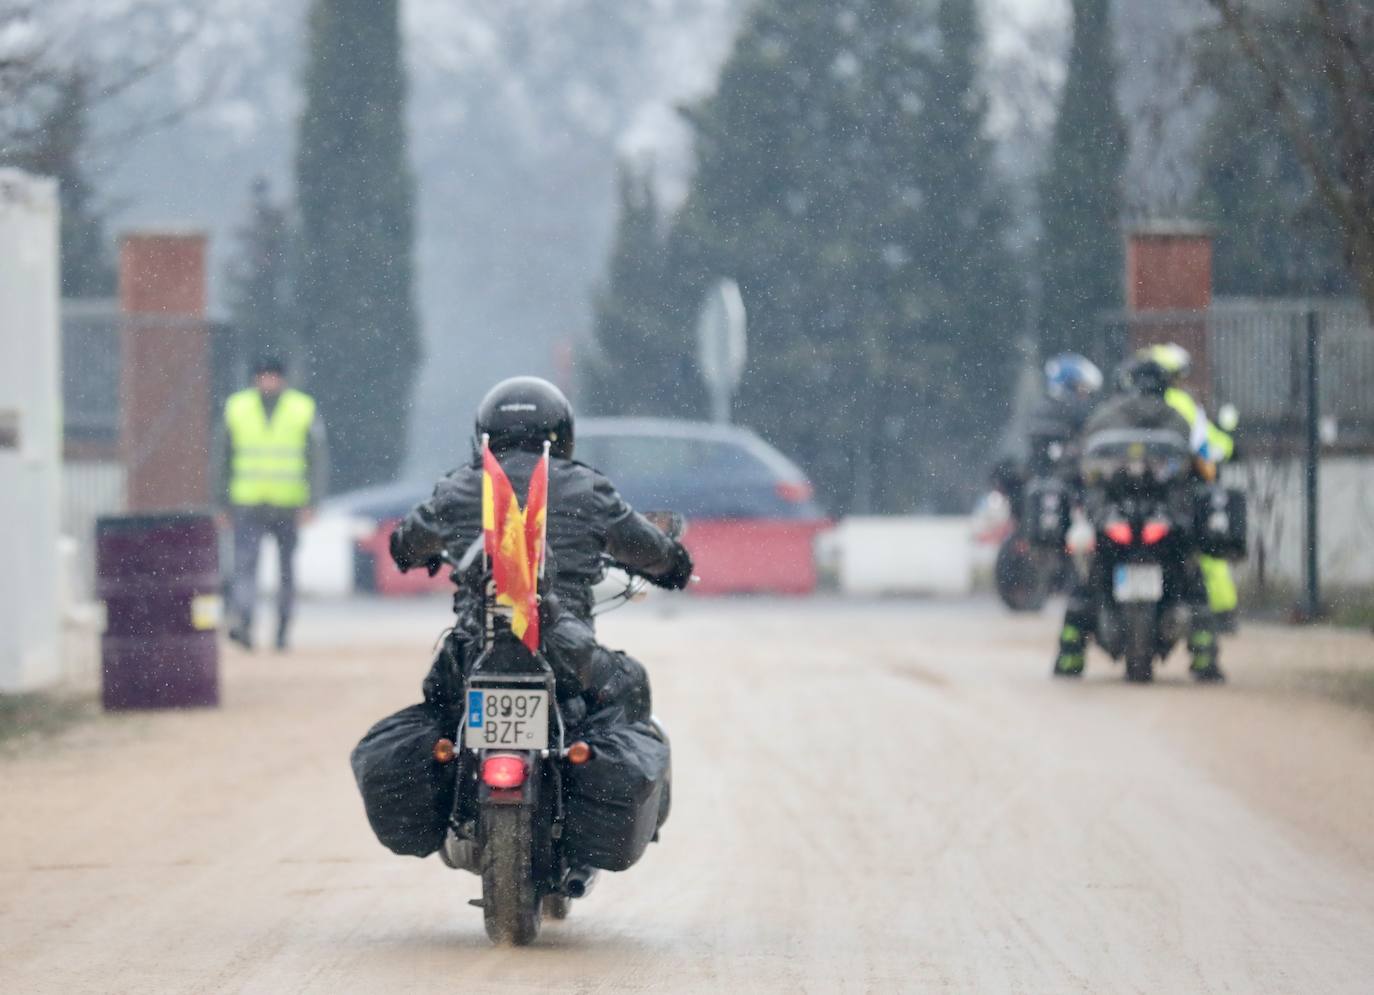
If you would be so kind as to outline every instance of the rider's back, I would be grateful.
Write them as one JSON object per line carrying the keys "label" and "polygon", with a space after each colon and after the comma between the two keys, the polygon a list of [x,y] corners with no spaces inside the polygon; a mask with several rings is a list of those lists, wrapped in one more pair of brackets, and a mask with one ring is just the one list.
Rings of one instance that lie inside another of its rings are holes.
{"label": "rider's back", "polygon": [[[564,605],[583,617],[589,617],[592,605],[591,587],[602,575],[604,554],[654,575],[666,571],[673,562],[674,544],[627,505],[610,481],[595,469],[576,461],[555,457],[549,462],[548,539],[555,589]],[[457,556],[482,536],[482,468],[479,460],[450,472],[438,482],[432,497],[412,511],[398,528],[394,548],[417,551],[413,559],[422,560],[437,541]],[[522,504],[531,477],[540,457],[533,452],[513,451],[501,454],[500,462]]]}
{"label": "rider's back", "polygon": [[1104,402],[1087,421],[1084,427],[1084,435],[1089,436],[1100,431],[1116,429],[1129,429],[1168,430],[1178,432],[1186,442],[1189,435],[1189,424],[1160,397],[1140,394],[1119,394]]}

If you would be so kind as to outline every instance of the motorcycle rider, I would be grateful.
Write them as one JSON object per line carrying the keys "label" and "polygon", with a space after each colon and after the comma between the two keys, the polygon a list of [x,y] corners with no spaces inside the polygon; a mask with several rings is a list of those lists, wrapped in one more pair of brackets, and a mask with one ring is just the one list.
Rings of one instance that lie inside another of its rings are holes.
{"label": "motorcycle rider", "polygon": [[1046,389],[1045,396],[1030,416],[1028,434],[1030,442],[1028,468],[1031,476],[1045,476],[1055,473],[1062,465],[1075,463],[1071,449],[1096,405],[1104,380],[1101,370],[1086,357],[1075,353],[1062,353],[1048,360],[1044,367]]}
{"label": "motorcycle rider", "polygon": [[[1212,465],[1232,459],[1235,449],[1234,441],[1229,434],[1211,422],[1202,406],[1181,385],[1191,373],[1191,355],[1182,347],[1172,342],[1148,347],[1138,355],[1156,362],[1168,374],[1169,384],[1164,395],[1165,402],[1188,422],[1190,446],[1198,457]],[[1198,558],[1211,609],[1216,616],[1218,631],[1234,632],[1238,593],[1229,564],[1225,560],[1203,555]]]}
{"label": "motorcycle rider", "polygon": [[[648,718],[651,702],[647,673],[638,661],[600,646],[592,628],[593,586],[604,575],[604,555],[634,570],[662,588],[684,589],[691,580],[694,566],[686,549],[632,509],[600,472],[574,460],[574,411],[557,386],[536,377],[515,377],[496,384],[480,403],[475,418],[474,459],[440,479],[431,498],[417,506],[397,527],[390,538],[390,554],[401,571],[423,565],[436,572],[446,550],[456,560],[482,536],[482,464],[479,441],[485,436],[519,496],[525,493],[546,441],[550,444],[548,519],[548,573],[552,582],[540,605],[544,651],[555,672],[560,702],[580,697],[589,710],[620,703],[631,721]],[[463,651],[475,626],[478,593],[460,588],[454,599],[459,621],[425,681],[425,699],[432,706],[461,710]]]}
{"label": "motorcycle rider", "polygon": [[[1127,428],[1175,431],[1184,441],[1190,437],[1191,425],[1165,398],[1173,377],[1152,355],[1139,354],[1124,365],[1119,375],[1121,392],[1103,404],[1084,425],[1084,438],[1105,430]],[[1060,643],[1052,671],[1055,676],[1076,677],[1083,674],[1087,636],[1093,633],[1097,620],[1096,592],[1085,579],[1080,577],[1071,593],[1060,635]],[[1201,574],[1187,570],[1188,588],[1182,594],[1191,611],[1188,645],[1192,658],[1189,670],[1197,681],[1219,682],[1225,679],[1219,666],[1215,616],[1210,609]]]}

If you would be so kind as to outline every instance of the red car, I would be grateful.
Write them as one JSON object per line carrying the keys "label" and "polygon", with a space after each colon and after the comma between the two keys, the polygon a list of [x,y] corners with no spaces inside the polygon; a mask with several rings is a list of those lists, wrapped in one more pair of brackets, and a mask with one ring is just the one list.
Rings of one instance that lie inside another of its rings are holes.
{"label": "red car", "polygon": [[[686,542],[694,557],[701,582],[692,589],[698,593],[811,593],[818,583],[812,543],[817,535],[832,525],[814,501],[811,484],[796,465],[748,429],[707,423],[645,418],[588,418],[579,421],[575,456],[605,473],[633,506],[641,510],[664,509],[683,513],[691,522]],[[374,489],[352,505],[352,513],[376,518],[378,530],[359,544],[357,586],[390,595],[449,588],[446,577],[429,578],[422,570],[400,575],[386,554],[391,527],[404,513],[428,495],[431,484]]]}

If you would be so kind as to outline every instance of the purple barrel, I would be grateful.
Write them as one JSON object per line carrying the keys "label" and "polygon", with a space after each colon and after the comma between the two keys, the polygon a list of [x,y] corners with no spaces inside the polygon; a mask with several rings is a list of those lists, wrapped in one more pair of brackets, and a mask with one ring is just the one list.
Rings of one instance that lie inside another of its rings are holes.
{"label": "purple barrel", "polygon": [[106,603],[106,630],[102,638],[102,701],[107,710],[213,706],[219,701],[217,632],[220,615],[220,581],[217,531],[212,516],[196,512],[105,517],[97,520],[97,594]]}

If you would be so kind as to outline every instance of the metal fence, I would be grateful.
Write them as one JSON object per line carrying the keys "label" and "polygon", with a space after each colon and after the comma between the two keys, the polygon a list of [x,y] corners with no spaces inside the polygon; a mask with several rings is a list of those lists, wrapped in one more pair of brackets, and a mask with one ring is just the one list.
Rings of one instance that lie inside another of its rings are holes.
{"label": "metal fence", "polygon": [[88,300],[63,300],[61,309],[62,391],[64,434],[68,446],[108,450],[111,456],[118,442],[119,420],[120,341],[120,311],[116,300],[92,299]]}
{"label": "metal fence", "polygon": [[1176,341],[1190,349],[1195,359],[1193,390],[1213,412],[1227,402],[1239,409],[1247,445],[1267,452],[1297,454],[1306,448],[1309,423],[1308,379],[1314,371],[1316,379],[1315,408],[1317,424],[1313,425],[1325,450],[1374,454],[1374,326],[1360,303],[1340,300],[1254,300],[1220,299],[1206,312],[1154,312],[1112,317],[1105,322],[1094,358],[1110,370],[1141,344]]}

